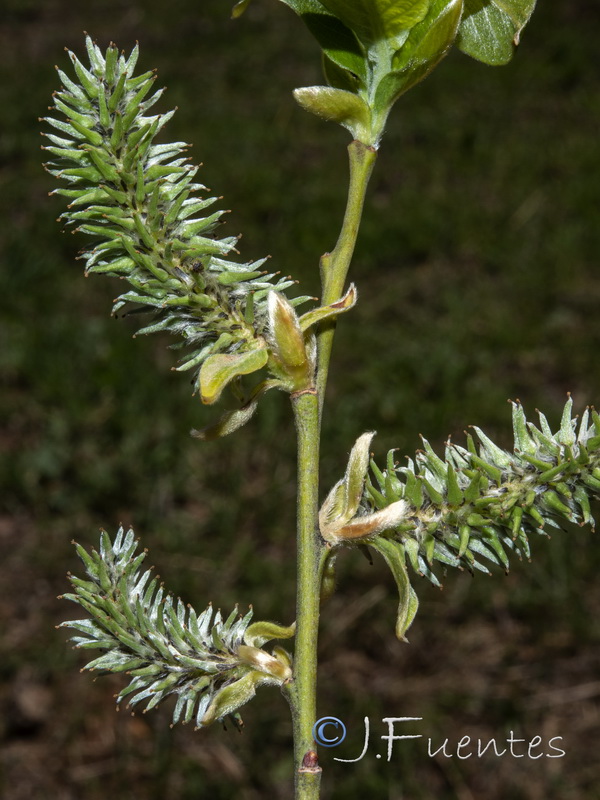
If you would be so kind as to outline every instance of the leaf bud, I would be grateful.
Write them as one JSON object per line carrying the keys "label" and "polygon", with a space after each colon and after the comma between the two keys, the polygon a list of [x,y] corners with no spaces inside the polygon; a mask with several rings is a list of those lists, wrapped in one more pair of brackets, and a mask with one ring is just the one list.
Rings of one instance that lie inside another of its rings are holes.
{"label": "leaf bud", "polygon": [[307,341],[301,329],[298,318],[292,306],[283,295],[272,290],[268,296],[268,314],[272,356],[275,362],[272,366],[275,373],[285,381],[289,391],[294,392],[312,387],[315,366],[313,353],[307,352]]}

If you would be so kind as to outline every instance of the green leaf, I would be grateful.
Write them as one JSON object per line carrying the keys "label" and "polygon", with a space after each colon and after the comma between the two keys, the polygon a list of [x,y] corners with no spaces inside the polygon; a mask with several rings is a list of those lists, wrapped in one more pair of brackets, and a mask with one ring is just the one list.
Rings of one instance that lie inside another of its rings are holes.
{"label": "green leaf", "polygon": [[200,726],[204,727],[218,719],[222,718],[235,711],[254,697],[256,692],[256,687],[261,683],[269,682],[268,677],[256,671],[252,671],[217,692],[200,722]]}
{"label": "green leaf", "polygon": [[195,438],[206,441],[213,440],[217,438],[221,438],[234,432],[246,424],[252,417],[257,409],[259,398],[267,391],[273,388],[285,388],[281,382],[276,380],[267,380],[262,382],[253,390],[250,398],[239,408],[225,412],[217,421],[199,430],[193,429],[190,434]]}
{"label": "green leaf", "polygon": [[344,478],[336,483],[324,501],[319,513],[319,522],[322,535],[329,540],[334,540],[338,530],[348,523],[357,512],[363,492],[369,464],[369,448],[375,432],[369,432],[361,435],[357,440],[352,448]]}
{"label": "green leaf", "polygon": [[388,107],[400,96],[426,77],[449,51],[455,39],[463,7],[463,0],[433,0],[427,16],[411,30],[405,44],[395,54],[392,61],[393,71],[384,77],[378,87],[375,102],[376,107]]}
{"label": "green leaf", "polygon": [[323,4],[327,10],[333,14],[355,33],[361,41],[367,44],[371,44],[384,39],[393,39],[414,26],[423,19],[429,8],[430,0],[354,0],[350,2],[346,0],[323,0]]}
{"label": "green leaf", "polygon": [[352,31],[347,28],[343,23],[334,17],[324,13],[307,13],[302,15],[302,19],[323,50],[324,54],[335,64],[357,76],[360,81],[365,82],[368,70],[368,64],[366,56],[358,40]]}
{"label": "green leaf", "polygon": [[396,636],[403,641],[407,641],[405,634],[413,621],[418,609],[418,599],[410,583],[407,572],[405,555],[403,546],[399,543],[377,537],[368,543],[381,554],[390,568],[398,586],[399,596],[399,602],[396,626]]}
{"label": "green leaf", "polygon": [[283,626],[276,623],[265,621],[260,621],[249,625],[245,632],[244,639],[246,644],[253,647],[260,647],[266,642],[275,639],[285,639],[292,638],[295,634],[295,623],[289,626]]}
{"label": "green leaf", "polygon": [[536,4],[536,0],[465,0],[464,11],[457,38],[457,46],[466,54],[489,65],[503,65],[511,60],[515,48],[519,43],[521,32],[529,20]]}
{"label": "green leaf", "polygon": [[251,1],[252,0],[239,0],[232,9],[231,16],[232,19],[235,19],[239,17],[244,13]]}
{"label": "green leaf", "polygon": [[328,121],[336,122],[349,130],[354,138],[362,140],[367,136],[370,126],[370,113],[369,108],[363,99],[348,91],[327,86],[314,86],[296,89],[293,93],[296,100],[304,109]]}
{"label": "green leaf", "polygon": [[269,329],[272,349],[274,353],[284,366],[292,370],[296,368],[308,367],[309,360],[303,335],[297,315],[290,303],[282,294],[273,291],[268,294],[268,311]]}
{"label": "green leaf", "polygon": [[202,402],[209,405],[217,401],[227,384],[236,376],[253,373],[266,365],[268,358],[267,348],[263,348],[250,350],[243,353],[227,354],[217,354],[209,357],[203,364],[199,374],[199,385]]}
{"label": "green leaf", "polygon": [[362,79],[366,79],[367,71],[366,55],[354,33],[336,16],[330,14],[318,0],[281,0],[300,16],[327,56],[337,65],[352,72]]}
{"label": "green leaf", "polygon": [[258,397],[238,409],[234,409],[226,412],[214,423],[199,430],[193,429],[190,434],[195,438],[205,441],[209,441],[226,436],[234,432],[246,424],[253,417],[258,405]]}
{"label": "green leaf", "polygon": [[370,461],[369,448],[375,433],[367,432],[359,437],[352,449],[348,463],[345,478],[345,506],[343,512],[343,522],[350,520],[357,512],[361,499]]}
{"label": "green leaf", "polygon": [[347,69],[341,67],[333,61],[323,52],[322,66],[324,75],[329,85],[335,88],[342,89],[353,93],[357,93],[360,87],[360,82],[357,76],[352,72]]}
{"label": "green leaf", "polygon": [[357,289],[353,282],[344,296],[330,305],[321,306],[302,315],[299,320],[300,327],[303,333],[314,325],[324,320],[338,315],[353,308],[357,300]]}
{"label": "green leaf", "polygon": [[345,522],[344,513],[346,497],[346,492],[345,479],[341,479],[336,483],[327,496],[319,512],[319,522],[321,531],[325,538],[327,538],[327,531],[336,529]]}

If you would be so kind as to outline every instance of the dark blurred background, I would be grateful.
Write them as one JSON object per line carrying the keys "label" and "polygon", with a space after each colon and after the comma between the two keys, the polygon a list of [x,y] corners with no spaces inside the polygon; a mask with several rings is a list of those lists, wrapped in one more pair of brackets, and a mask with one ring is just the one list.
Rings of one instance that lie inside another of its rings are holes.
{"label": "dark blurred background", "polygon": [[[263,688],[244,712],[245,731],[169,729],[170,708],[134,716],[113,709],[120,680],[78,674],[84,659],[53,626],[79,612],[55,597],[67,588],[66,571],[82,572],[70,542],[95,545],[99,528],[133,524],[170,589],[197,607],[253,603],[257,617],[289,622],[294,616],[294,460],[292,426],[285,396],[272,393],[247,428],[218,443],[200,444],[187,433],[215,417],[193,397],[186,377],[169,371],[176,357],[159,337],[132,341],[133,323],[109,317],[114,281],[84,277],[76,255],[84,240],[59,231],[63,200],[48,197],[54,181],[41,169],[40,122],[58,81],[53,64],[69,69],[63,46],[82,54],[84,29],[104,48],[111,39],[128,51],[139,39],[142,69],[156,68],[168,91],[161,108],[180,107],[165,135],[194,142],[193,158],[204,163],[201,179],[231,207],[226,230],[244,235],[239,249],[246,260],[272,254],[272,266],[300,278],[302,293],[317,293],[317,257],[335,243],[345,198],[347,135],[296,108],[290,90],[321,82],[317,49],[299,21],[280,3],[256,0],[244,18],[233,24],[224,0],[95,0],[4,0],[0,21],[0,295],[2,333],[0,575],[0,795],[7,800],[167,800],[288,798],[291,794],[289,711],[275,689]],[[599,8],[582,0],[540,3],[514,62],[504,68],[486,68],[456,52],[397,105],[382,145],[352,273],[360,289],[360,303],[338,328],[323,445],[323,492],[342,474],[351,444],[363,430],[377,428],[376,452],[414,453],[420,431],[439,449],[448,433],[461,442],[467,424],[478,424],[505,446],[511,445],[509,398],[520,398],[531,416],[539,406],[555,426],[569,390],[578,409],[600,400],[599,133],[600,111]],[[534,542],[532,564],[516,563],[507,578],[448,574],[443,592],[418,583],[421,607],[407,646],[394,640],[395,587],[385,568],[351,552],[342,559],[338,591],[323,612],[319,713],[343,718],[350,734],[339,750],[323,751],[324,799],[377,798],[392,800],[584,800],[600,797],[597,757],[600,724],[598,533],[571,528]],[[511,730],[516,738],[543,740],[533,754],[550,753],[549,739],[561,736],[564,758],[455,757],[461,736],[504,744]],[[396,743],[391,763],[374,755],[382,750],[383,717],[421,716],[422,721],[397,732],[422,734],[424,738]],[[334,762],[360,754],[365,716],[372,722],[372,749],[358,764]],[[452,758],[427,756],[427,737],[435,750],[447,739]]]}

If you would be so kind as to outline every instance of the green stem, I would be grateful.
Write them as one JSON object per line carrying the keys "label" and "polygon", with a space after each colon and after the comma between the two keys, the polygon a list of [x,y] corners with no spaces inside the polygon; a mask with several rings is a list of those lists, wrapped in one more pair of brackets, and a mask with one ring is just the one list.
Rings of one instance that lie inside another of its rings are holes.
{"label": "green stem", "polygon": [[[367,186],[378,152],[372,147],[355,140],[348,146],[350,173],[348,196],[344,219],[337,243],[333,251],[322,256],[320,264],[322,288],[322,304],[326,305],[335,302],[342,295],[350,263],[354,252]],[[322,409],[324,398],[336,322],[324,322],[318,336],[317,388]]]}
{"label": "green stem", "polygon": [[[292,712],[294,734],[295,784],[295,800],[318,800],[321,774],[312,731],[316,720],[317,652],[321,581],[327,550],[319,532],[318,515],[320,419],[335,328],[335,323],[325,323],[319,333],[317,388],[292,394],[292,399],[297,435],[298,454],[297,547],[297,607],[294,666],[294,679],[286,689]],[[376,157],[376,149],[354,140],[349,146],[350,178],[347,204],[341,231],[334,250],[321,258],[322,304],[334,303],[342,294],[357,237],[367,185]]]}
{"label": "green stem", "polygon": [[293,716],[296,781],[296,800],[318,800],[321,772],[317,762],[312,731],[316,718],[317,649],[320,595],[320,576],[325,548],[319,533],[318,523],[319,441],[319,405],[317,392],[313,389],[292,395],[292,400],[298,440],[298,488],[297,511],[298,518],[297,549],[297,608],[293,683],[288,690]]}

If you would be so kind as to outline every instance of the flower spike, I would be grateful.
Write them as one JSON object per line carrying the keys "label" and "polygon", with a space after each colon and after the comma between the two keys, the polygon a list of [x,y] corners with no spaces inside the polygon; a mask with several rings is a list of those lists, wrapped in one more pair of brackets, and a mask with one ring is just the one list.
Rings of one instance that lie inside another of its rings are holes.
{"label": "flower spike", "polygon": [[[333,547],[343,545],[370,545],[380,552],[392,569],[405,602],[398,624],[401,639],[416,610],[416,600],[404,584],[404,564],[439,586],[433,567],[436,561],[444,566],[489,572],[485,561],[508,570],[510,553],[529,559],[531,533],[545,534],[547,526],[560,528],[561,520],[594,526],[589,500],[600,497],[600,417],[594,410],[586,410],[579,423],[572,416],[572,401],[570,396],[563,411],[559,430],[553,435],[545,417],[540,414],[540,429],[526,419],[521,403],[513,403],[514,452],[506,452],[497,446],[477,427],[478,447],[469,436],[468,449],[448,442],[443,461],[423,438],[424,449],[405,467],[397,468],[390,450],[385,470],[371,462],[372,478],[367,476],[366,455],[373,434],[364,434],[354,446],[345,478],[336,484],[323,504],[320,515],[321,534]],[[348,487],[359,479],[364,487],[359,501],[348,502]]]}
{"label": "flower spike", "polygon": [[266,622],[251,623],[252,608],[242,617],[236,607],[226,619],[210,605],[200,614],[165,592],[157,576],[152,578],[152,570],[139,570],[147,552],[137,553],[138,544],[133,531],[120,528],[113,542],[104,531],[101,536],[100,549],[89,554],[77,544],[77,552],[85,567],[88,579],[83,580],[70,576],[74,591],[63,597],[79,604],[88,614],[88,618],[63,622],[59,627],[71,627],[78,633],[71,638],[77,648],[97,648],[107,652],[86,664],[84,669],[126,673],[131,681],[118,695],[117,704],[127,697],[130,708],[145,700],[147,711],[172,694],[177,698],[173,713],[173,723],[195,719],[197,728],[232,714],[254,696],[259,685],[281,685],[290,679],[292,674],[290,657],[280,648],[270,653],[260,648],[266,641],[293,637],[294,626],[286,627]]}
{"label": "flower spike", "polygon": [[[201,399],[212,404],[232,377],[260,370],[266,364],[267,294],[274,289],[281,295],[294,282],[263,271],[264,259],[251,263],[238,263],[230,259],[238,241],[236,237],[217,238],[216,230],[225,212],[209,210],[217,198],[202,196],[206,188],[195,181],[199,169],[188,161],[185,142],[158,144],[155,139],[174,112],[153,115],[150,111],[164,91],[154,91],[155,73],[133,74],[138,55],[137,45],[127,60],[112,43],[104,53],[86,36],[89,68],[70,52],[75,79],[58,70],[64,88],[54,94],[54,114],[45,119],[55,130],[48,134],[49,172],[66,185],[53,192],[67,197],[70,205],[61,218],[93,240],[82,253],[86,273],[106,273],[126,280],[131,286],[114,300],[113,313],[132,306],[152,314],[152,320],[138,331],[141,335],[166,330],[183,340],[173,346],[189,349],[176,370],[194,370]],[[289,301],[294,306],[309,299],[300,297]]]}

